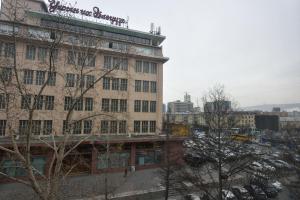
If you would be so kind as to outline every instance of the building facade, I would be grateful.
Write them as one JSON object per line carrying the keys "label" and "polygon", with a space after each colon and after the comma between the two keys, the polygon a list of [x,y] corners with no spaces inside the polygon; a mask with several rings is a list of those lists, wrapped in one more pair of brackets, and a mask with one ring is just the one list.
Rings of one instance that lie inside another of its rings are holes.
{"label": "building facade", "polygon": [[[65,131],[69,131],[75,141],[90,135],[78,148],[76,156],[71,154],[66,160],[66,164],[74,162],[79,153],[90,167],[80,166],[73,170],[78,173],[82,172],[95,173],[108,169],[117,171],[126,168],[136,169],[155,166],[163,161],[163,151],[165,138],[162,133],[163,64],[169,59],[162,55],[162,42],[166,38],[158,33],[147,33],[117,26],[81,20],[70,16],[50,13],[43,0],[24,0],[25,6],[18,11],[17,20],[12,21],[12,16],[8,8],[9,0],[4,0],[2,4],[0,27],[0,58],[2,80],[9,84],[19,81],[27,93],[15,94],[14,101],[7,100],[6,95],[15,91],[1,92],[0,97],[0,139],[3,145],[9,146],[9,136],[14,132],[21,142],[28,123],[29,107],[35,108],[32,118],[34,136],[38,139],[42,138],[46,140],[52,135],[59,138]],[[51,154],[46,147],[36,142],[33,152],[38,160],[43,171],[47,170],[48,159]],[[9,170],[10,161],[2,154],[2,162],[6,166],[5,170]],[[109,143],[111,159],[108,163],[105,147]],[[173,138],[174,145],[180,145],[181,139]],[[12,67],[16,54],[16,71]],[[5,112],[9,107],[9,114]]]}
{"label": "building facade", "polygon": [[193,112],[193,103],[191,101],[191,96],[186,93],[184,97],[184,101],[183,102],[179,100],[173,102],[169,102],[168,105],[167,112],[170,113],[189,113]]}

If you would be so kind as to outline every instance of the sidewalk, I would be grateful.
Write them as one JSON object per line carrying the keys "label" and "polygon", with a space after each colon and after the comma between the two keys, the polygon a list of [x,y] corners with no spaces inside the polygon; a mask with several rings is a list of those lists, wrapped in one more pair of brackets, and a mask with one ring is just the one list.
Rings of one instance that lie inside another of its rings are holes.
{"label": "sidewalk", "polygon": [[[128,172],[127,177],[124,177],[124,173],[114,173],[108,174],[108,186],[110,197],[114,199],[124,199],[130,196],[140,196],[147,193],[158,195],[155,193],[161,193],[164,189],[159,185],[160,181],[158,173],[158,169],[150,169],[133,172]],[[104,186],[104,174],[99,175],[85,175],[73,177],[68,178],[68,180],[64,181],[62,185],[62,195],[63,199],[89,200],[96,199],[102,199],[104,196],[105,187]],[[9,184],[0,184],[0,199],[11,200],[26,200],[37,199],[32,189],[18,183],[13,183]]]}

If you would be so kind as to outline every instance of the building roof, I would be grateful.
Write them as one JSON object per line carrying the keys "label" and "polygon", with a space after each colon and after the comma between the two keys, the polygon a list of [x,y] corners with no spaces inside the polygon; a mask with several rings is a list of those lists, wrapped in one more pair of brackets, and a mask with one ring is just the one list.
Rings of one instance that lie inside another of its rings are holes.
{"label": "building roof", "polygon": [[[115,26],[105,24],[86,20],[82,20],[77,18],[69,18],[69,17],[65,19],[67,19],[69,24],[80,26],[93,29],[105,31],[131,36],[147,39],[151,40],[160,44],[164,41],[166,37],[161,35],[157,35],[149,33],[131,29]],[[62,17],[63,16],[58,16],[54,14],[38,12],[39,11],[30,11],[29,9],[28,13],[33,16],[39,17],[43,19],[61,21]]]}
{"label": "building roof", "polygon": [[280,117],[280,121],[283,122],[300,122],[300,117]]}

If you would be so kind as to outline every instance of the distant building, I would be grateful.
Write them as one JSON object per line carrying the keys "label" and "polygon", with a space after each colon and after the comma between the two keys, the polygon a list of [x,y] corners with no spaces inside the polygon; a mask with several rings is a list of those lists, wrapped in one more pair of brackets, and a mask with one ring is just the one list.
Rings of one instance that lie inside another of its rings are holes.
{"label": "distant building", "polygon": [[184,102],[183,102],[179,100],[173,102],[169,102],[168,105],[168,113],[189,113],[193,112],[193,103],[191,101],[191,96],[186,93],[184,97]]}
{"label": "distant building", "polygon": [[166,113],[167,109],[166,108],[166,104],[163,104],[162,107],[162,112],[165,113]]}
{"label": "distant building", "polygon": [[231,109],[231,101],[215,101],[213,102],[206,102],[204,105],[204,112],[208,112],[221,111],[230,111]]}
{"label": "distant building", "polygon": [[264,130],[269,130],[278,131],[279,129],[279,116],[277,115],[271,115],[259,114],[255,116],[255,124],[257,129]]}
{"label": "distant building", "polygon": [[234,126],[237,128],[256,128],[255,119],[255,118],[256,113],[254,112],[250,112],[240,111],[238,112],[234,112],[234,114],[236,117],[236,124]]}
{"label": "distant building", "polygon": [[273,107],[272,112],[280,112],[281,111],[280,107]]}
{"label": "distant building", "polygon": [[300,117],[280,117],[280,129],[300,129]]}

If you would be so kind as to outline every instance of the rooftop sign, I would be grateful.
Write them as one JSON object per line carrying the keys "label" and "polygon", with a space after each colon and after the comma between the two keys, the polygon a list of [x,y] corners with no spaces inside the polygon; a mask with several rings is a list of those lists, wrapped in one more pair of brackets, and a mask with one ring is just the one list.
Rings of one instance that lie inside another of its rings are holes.
{"label": "rooftop sign", "polygon": [[86,10],[70,6],[68,6],[62,5],[60,1],[54,0],[48,0],[49,4],[49,12],[54,13],[52,12],[61,11],[70,13],[79,14],[85,16],[92,17],[109,21],[113,24],[120,26],[125,23],[126,23],[126,20],[122,18],[112,16],[107,14],[103,14],[99,7],[93,7],[93,11]]}

